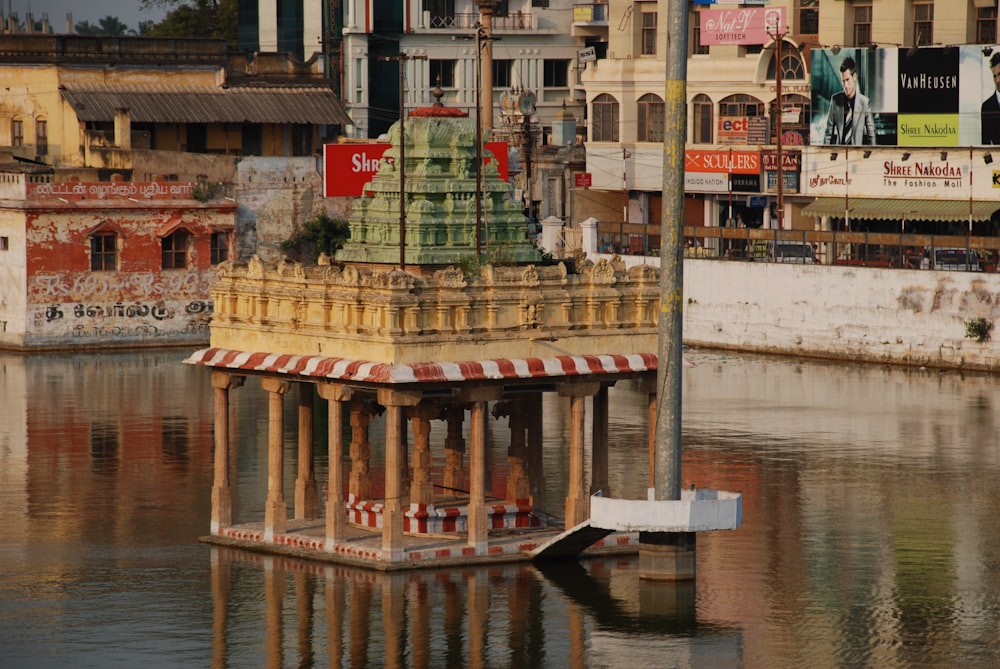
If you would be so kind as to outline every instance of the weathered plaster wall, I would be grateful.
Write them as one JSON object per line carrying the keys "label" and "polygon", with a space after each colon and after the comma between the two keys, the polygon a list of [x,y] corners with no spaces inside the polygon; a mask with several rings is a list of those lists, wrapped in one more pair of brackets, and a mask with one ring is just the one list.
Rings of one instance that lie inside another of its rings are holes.
{"label": "weathered plaster wall", "polygon": [[256,253],[266,262],[276,262],[282,258],[280,243],[288,238],[307,221],[324,209],[334,218],[347,218],[354,198],[323,198],[321,159],[313,157],[297,158],[276,158],[248,157],[240,160],[236,176],[236,199],[239,204],[237,216],[237,237],[239,245],[236,254],[237,259],[246,261]]}
{"label": "weathered plaster wall", "polygon": [[684,337],[685,343],[752,351],[946,367],[1000,368],[1000,342],[979,343],[966,337],[965,321],[979,317],[994,321],[1000,318],[1000,274],[791,265],[686,259],[684,263]]}

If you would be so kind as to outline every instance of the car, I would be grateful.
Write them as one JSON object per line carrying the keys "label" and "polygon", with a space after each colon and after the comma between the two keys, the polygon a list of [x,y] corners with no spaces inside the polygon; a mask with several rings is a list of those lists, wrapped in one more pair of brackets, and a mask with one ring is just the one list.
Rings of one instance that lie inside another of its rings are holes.
{"label": "car", "polygon": [[813,249],[810,243],[795,241],[779,241],[775,242],[768,242],[767,247],[767,259],[772,262],[783,263],[806,264],[815,264],[815,257]]}
{"label": "car", "polygon": [[945,271],[981,271],[977,252],[973,249],[968,249],[968,260],[966,256],[967,249],[963,248],[935,248],[933,269]]}

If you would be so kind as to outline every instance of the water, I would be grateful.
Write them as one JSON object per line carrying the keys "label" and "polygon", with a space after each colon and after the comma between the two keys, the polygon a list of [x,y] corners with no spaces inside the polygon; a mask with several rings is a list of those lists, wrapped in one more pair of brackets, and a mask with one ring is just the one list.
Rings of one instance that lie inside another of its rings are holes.
{"label": "water", "polygon": [[[212,463],[212,394],[207,371],[179,364],[186,351],[21,356],[0,355],[0,667],[556,667],[993,667],[1000,663],[1000,462],[997,433],[1000,381],[990,376],[690,352],[684,380],[684,484],[743,492],[745,522],[740,530],[699,535],[697,585],[669,586],[639,581],[634,557],[557,564],[541,570],[525,565],[382,574],[214,548],[196,541],[208,531]],[[253,380],[231,395],[240,450],[233,479],[235,520],[260,519],[266,486],[266,397]],[[611,489],[620,496],[640,496],[646,484],[645,397],[626,383],[611,391]],[[561,454],[568,404],[546,397],[546,498],[552,512],[560,516],[566,478]],[[492,429],[492,466],[500,471],[506,457],[502,423]],[[294,438],[289,434],[287,491],[294,475]],[[316,474],[325,481],[326,465],[319,448]]]}

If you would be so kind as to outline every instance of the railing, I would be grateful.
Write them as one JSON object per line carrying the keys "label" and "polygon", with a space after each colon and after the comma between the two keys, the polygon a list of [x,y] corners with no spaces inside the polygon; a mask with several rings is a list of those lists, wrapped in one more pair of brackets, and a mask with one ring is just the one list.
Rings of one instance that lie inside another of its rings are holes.
{"label": "railing", "polygon": [[[769,261],[809,263],[879,268],[958,270],[997,272],[1000,255],[1000,237],[859,232],[788,230],[684,226],[685,257],[738,261]],[[644,234],[638,231],[645,226],[632,225],[637,231],[625,229],[623,224],[601,225],[598,243],[598,252],[614,252],[624,255],[659,255],[660,236]]]}
{"label": "railing", "polygon": [[[480,17],[479,13],[455,13],[457,14],[441,15],[429,14],[428,27],[432,29],[444,29],[473,30],[479,25]],[[492,31],[517,31],[534,29],[534,14],[529,12],[516,12],[503,16],[492,16]]]}

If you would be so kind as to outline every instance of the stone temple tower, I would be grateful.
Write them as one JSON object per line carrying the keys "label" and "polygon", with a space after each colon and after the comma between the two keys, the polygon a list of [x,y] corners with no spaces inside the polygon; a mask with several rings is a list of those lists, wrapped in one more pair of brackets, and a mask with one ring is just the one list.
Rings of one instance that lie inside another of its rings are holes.
{"label": "stone temple tower", "polygon": [[[377,175],[364,187],[364,195],[357,200],[349,220],[351,238],[337,254],[337,260],[359,263],[392,264],[400,259],[400,228],[405,227],[403,254],[406,265],[458,265],[475,258],[477,250],[477,217],[480,226],[479,245],[484,262],[495,264],[536,263],[541,260],[541,253],[527,236],[528,224],[520,203],[512,198],[512,186],[499,176],[497,159],[488,151],[483,150],[483,174],[477,179],[476,123],[464,111],[443,106],[439,101],[432,106],[413,110],[406,118],[392,126],[389,133],[391,148],[384,152]],[[400,226],[400,181],[405,186],[405,226]],[[476,201],[477,190],[482,194],[482,210],[477,212]]]}

